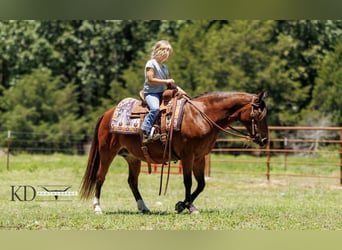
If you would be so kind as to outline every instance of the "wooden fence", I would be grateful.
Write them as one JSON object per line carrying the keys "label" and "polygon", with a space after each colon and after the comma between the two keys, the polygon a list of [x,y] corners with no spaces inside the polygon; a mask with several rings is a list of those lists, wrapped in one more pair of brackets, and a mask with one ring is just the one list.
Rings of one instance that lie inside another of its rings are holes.
{"label": "wooden fence", "polygon": [[[227,135],[223,138],[218,138],[216,144],[211,152],[206,158],[206,176],[212,175],[211,166],[217,162],[231,164],[241,164],[241,169],[243,169],[242,165],[247,163],[264,166],[263,173],[269,181],[272,175],[285,175],[308,176],[308,174],[290,173],[292,171],[284,171],[284,173],[277,173],[271,168],[279,164],[284,165],[285,170],[298,166],[311,165],[315,170],[315,174],[309,177],[330,178],[337,178],[342,186],[342,127],[286,127],[270,126],[268,132],[269,141],[265,148],[260,148],[253,143],[247,143],[243,139],[234,137]],[[3,150],[5,157],[7,154],[7,169],[9,169],[9,160],[10,152],[31,152],[35,153],[42,152],[46,153],[51,152],[66,152],[71,153],[86,151],[81,144],[82,151],[77,145],[81,143],[74,139],[80,137],[77,135],[68,135],[68,144],[60,145],[49,141],[46,134],[39,135],[39,140],[24,140],[26,133],[18,132],[12,132],[8,131],[0,134],[3,141],[2,145],[7,144],[7,150]],[[246,159],[227,157],[210,157],[214,154],[219,154],[236,155],[247,154],[257,156]],[[314,157],[305,157],[320,154],[334,154],[334,157],[329,158],[326,162],[321,162],[313,161]],[[322,167],[330,167],[334,168],[334,173],[339,172],[336,176],[326,176],[320,175]],[[182,163],[178,162],[171,165],[171,174],[182,174]],[[160,173],[160,165],[153,163],[152,168],[153,173]],[[26,147],[21,147],[15,146],[19,140]],[[144,164],[141,172],[147,172],[147,168]],[[243,130],[242,126],[236,129]],[[304,156],[302,157],[289,157],[291,156]],[[167,173],[167,169],[164,169],[164,173]],[[245,170],[240,172],[247,174]],[[41,144],[43,140],[44,144]]]}
{"label": "wooden fence", "polygon": [[[291,127],[269,126],[268,135],[269,140],[266,148],[260,148],[253,145],[246,146],[245,142],[239,138],[231,137],[218,139],[214,148],[212,149],[211,154],[227,154],[232,155],[245,154],[256,155],[260,157],[253,157],[250,159],[228,159],[212,160],[216,157],[207,156],[206,161],[206,175],[211,176],[211,166],[216,162],[239,163],[244,164],[248,163],[265,165],[265,173],[267,180],[270,180],[272,172],[271,166],[277,164],[283,164],[286,169],[292,166],[299,165],[309,165],[317,168],[329,166],[330,167],[336,167],[339,171],[339,176],[332,176],[297,174],[294,176],[326,178],[334,178],[339,179],[339,182],[342,186],[342,127]],[[331,154],[338,154],[337,161],[321,162],[314,161],[312,157],[303,157],[306,155]],[[172,174],[182,174],[182,168],[181,161],[177,164],[172,165]],[[301,160],[288,160],[289,155],[299,155]],[[159,166],[161,165],[153,164],[153,173],[160,173]],[[281,175],[288,176],[292,176],[295,174],[287,174],[286,172]],[[279,155],[283,156],[280,163]],[[142,172],[148,172],[143,167]],[[237,129],[243,130],[243,128],[238,126]]]}

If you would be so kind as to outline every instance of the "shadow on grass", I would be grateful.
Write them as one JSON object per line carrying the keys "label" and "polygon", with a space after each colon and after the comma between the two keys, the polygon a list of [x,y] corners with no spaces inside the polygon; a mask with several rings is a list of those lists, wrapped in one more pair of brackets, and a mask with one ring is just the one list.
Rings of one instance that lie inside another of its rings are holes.
{"label": "shadow on grass", "polygon": [[[145,214],[139,211],[123,210],[118,210],[116,211],[112,211],[104,212],[104,214],[109,216],[114,215],[134,215],[151,216],[156,215],[161,216],[180,215],[178,216],[185,215],[190,215],[190,214],[187,209],[180,213],[178,213],[175,211],[152,211],[149,213],[147,213]],[[204,210],[200,210],[200,215],[207,214],[216,214],[227,213],[231,213],[231,211],[224,211],[216,209],[209,209]]]}
{"label": "shadow on grass", "polygon": [[112,211],[106,212],[103,214],[108,215],[141,215],[145,216],[154,215],[169,215],[174,214],[177,212],[165,211],[152,211],[149,213],[145,213],[145,214],[139,211],[122,210],[118,210],[116,211]]}

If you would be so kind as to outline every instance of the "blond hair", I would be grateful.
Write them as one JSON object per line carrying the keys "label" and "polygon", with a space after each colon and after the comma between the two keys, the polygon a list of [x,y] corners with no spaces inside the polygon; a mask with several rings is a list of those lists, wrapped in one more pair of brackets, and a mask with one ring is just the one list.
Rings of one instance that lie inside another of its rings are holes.
{"label": "blond hair", "polygon": [[152,48],[151,59],[155,59],[156,60],[160,63],[164,62],[171,54],[172,52],[172,48],[170,44],[167,40],[159,40]]}

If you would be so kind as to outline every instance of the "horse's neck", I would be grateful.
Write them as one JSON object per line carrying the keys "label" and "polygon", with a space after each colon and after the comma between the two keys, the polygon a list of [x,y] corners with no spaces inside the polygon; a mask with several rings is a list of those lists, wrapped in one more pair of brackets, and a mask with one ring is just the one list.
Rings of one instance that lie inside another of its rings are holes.
{"label": "horse's neck", "polygon": [[226,94],[222,94],[218,96],[212,96],[208,97],[205,101],[203,99],[203,104],[205,108],[204,112],[215,122],[226,121],[228,117],[233,115],[244,107],[251,102],[251,95],[243,93],[237,93],[233,94],[230,93]]}
{"label": "horse's neck", "polygon": [[[244,106],[250,102],[250,97],[243,95],[233,94],[229,93],[219,93],[209,94],[193,99],[190,103],[185,105],[185,109],[182,126],[182,134],[191,137],[198,137],[207,136],[208,143],[214,143],[218,134],[220,131],[217,126],[213,126],[212,122],[213,122],[222,127],[227,127],[232,120],[228,119],[232,114],[239,112]],[[202,111],[205,114],[201,114]]]}

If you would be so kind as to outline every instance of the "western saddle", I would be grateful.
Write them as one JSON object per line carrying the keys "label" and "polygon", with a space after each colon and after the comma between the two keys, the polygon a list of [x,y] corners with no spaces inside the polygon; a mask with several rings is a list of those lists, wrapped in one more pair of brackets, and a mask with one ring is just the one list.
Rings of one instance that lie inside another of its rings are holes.
{"label": "western saddle", "polygon": [[[182,97],[182,93],[178,93],[178,89],[166,89],[163,93],[161,102],[159,115],[160,117],[160,124],[156,123],[154,124],[155,131],[161,134],[160,142],[161,140],[164,150],[164,158],[168,158],[166,156],[166,150],[167,148],[171,146],[172,137],[173,131],[173,121],[177,100]],[[145,116],[148,111],[148,107],[145,99],[143,90],[140,90],[139,95],[141,100],[141,104],[133,109],[131,114],[131,118],[137,118],[139,117],[142,122]],[[151,174],[151,163],[161,163],[159,162],[155,162],[151,157],[148,151],[148,143],[143,143],[141,148],[146,159],[148,164],[148,170]],[[167,130],[166,122],[171,116],[171,124],[169,130]],[[143,136],[142,134],[142,130],[140,130],[140,136],[142,141]],[[171,159],[171,155],[168,156],[169,160]],[[163,159],[163,163],[167,163],[164,161],[167,159]],[[168,152],[171,152],[170,147]]]}

